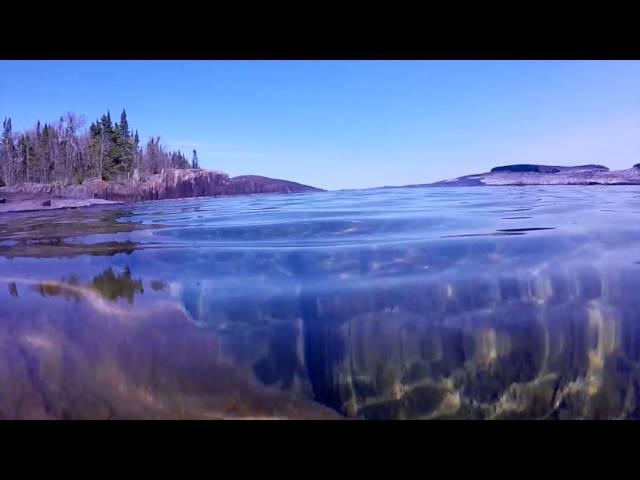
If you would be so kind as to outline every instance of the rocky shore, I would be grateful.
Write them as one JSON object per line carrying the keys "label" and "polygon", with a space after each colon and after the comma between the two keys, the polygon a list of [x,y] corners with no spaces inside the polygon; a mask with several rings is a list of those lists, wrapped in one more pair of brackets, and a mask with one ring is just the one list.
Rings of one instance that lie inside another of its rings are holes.
{"label": "rocky shore", "polygon": [[122,202],[113,201],[95,198],[82,199],[76,198],[68,198],[54,197],[44,194],[35,194],[4,192],[0,192],[0,214],[14,212],[24,212],[46,210],[52,210],[76,208],[98,205],[108,205],[122,203]]}
{"label": "rocky shore", "polygon": [[262,193],[297,193],[322,190],[317,188],[289,181],[260,176],[240,176],[230,178],[227,173],[197,169],[169,169],[143,179],[135,175],[131,180],[119,182],[108,182],[98,179],[87,180],[80,184],[71,185],[26,183],[0,188],[0,213],[58,208],[73,208],[122,202],[131,202],[178,198],[217,196]]}

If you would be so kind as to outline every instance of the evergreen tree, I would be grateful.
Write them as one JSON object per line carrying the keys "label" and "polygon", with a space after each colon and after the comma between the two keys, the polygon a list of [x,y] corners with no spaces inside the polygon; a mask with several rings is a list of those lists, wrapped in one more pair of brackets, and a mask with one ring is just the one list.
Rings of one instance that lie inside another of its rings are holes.
{"label": "evergreen tree", "polygon": [[119,137],[121,158],[119,167],[120,173],[128,177],[132,174],[135,167],[136,151],[136,147],[134,141],[131,136],[126,115],[126,111],[123,109],[119,126],[120,132]]}
{"label": "evergreen tree", "polygon": [[41,182],[50,182],[52,178],[54,163],[53,159],[52,138],[53,129],[50,128],[45,122],[40,139],[40,147],[42,154],[41,162],[42,166],[42,171]]}
{"label": "evergreen tree", "polygon": [[126,113],[127,112],[123,109],[120,120],[120,133],[121,137],[126,138],[130,138],[130,134],[129,129]]}
{"label": "evergreen tree", "polygon": [[[135,160],[134,144],[131,138],[125,111],[123,110],[120,123],[116,123],[109,131],[110,145],[108,156],[108,160],[103,169],[103,176],[110,179],[129,177],[133,171]],[[109,112],[106,116],[110,119]],[[104,135],[108,135],[107,130]]]}
{"label": "evergreen tree", "polygon": [[99,177],[101,176],[101,163],[102,141],[102,129],[100,120],[96,120],[96,122],[92,122],[89,128],[88,151],[87,157],[90,164],[89,169],[92,173]]}
{"label": "evergreen tree", "polygon": [[159,173],[163,168],[200,168],[197,152],[193,149],[192,161],[188,160],[182,151],[165,151],[160,143],[160,137],[152,137],[145,146],[141,145],[139,133],[130,129],[126,112],[123,108],[119,121],[113,124],[109,111],[90,124],[86,130],[82,130],[82,118],[70,112],[53,123],[42,123],[38,121],[33,129],[17,134],[13,132],[10,118],[5,118],[2,127],[0,143],[0,184],[12,185],[19,182],[80,182],[88,176],[97,176],[106,180],[131,178],[131,174],[137,169],[139,175]]}
{"label": "evergreen tree", "polygon": [[199,166],[197,153],[195,149],[193,151],[192,163],[192,167],[193,169],[197,169],[201,168]]}
{"label": "evergreen tree", "polygon": [[99,169],[101,178],[108,180],[115,174],[116,168],[115,159],[117,156],[117,149],[114,150],[113,139],[114,141],[114,130],[109,111],[108,110],[107,114],[102,116],[100,122],[100,146]]}

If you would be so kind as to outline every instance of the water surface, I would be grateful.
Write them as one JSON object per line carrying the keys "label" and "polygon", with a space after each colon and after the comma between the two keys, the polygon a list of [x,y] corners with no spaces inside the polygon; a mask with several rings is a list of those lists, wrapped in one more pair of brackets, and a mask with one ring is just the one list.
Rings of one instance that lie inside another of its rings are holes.
{"label": "water surface", "polygon": [[0,216],[0,384],[7,387],[0,396],[0,416],[10,418],[362,418],[366,419],[443,418],[640,418],[640,295],[640,187],[530,187],[411,188],[157,201],[132,205]]}

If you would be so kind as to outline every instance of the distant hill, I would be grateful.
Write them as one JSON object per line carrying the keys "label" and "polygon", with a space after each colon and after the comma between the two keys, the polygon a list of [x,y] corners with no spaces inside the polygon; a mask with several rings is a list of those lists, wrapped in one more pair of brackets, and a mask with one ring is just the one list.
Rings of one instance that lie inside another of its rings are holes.
{"label": "distant hill", "polygon": [[225,190],[225,194],[230,195],[234,194],[265,193],[295,193],[315,191],[325,191],[322,189],[290,181],[255,175],[245,175],[230,178]]}

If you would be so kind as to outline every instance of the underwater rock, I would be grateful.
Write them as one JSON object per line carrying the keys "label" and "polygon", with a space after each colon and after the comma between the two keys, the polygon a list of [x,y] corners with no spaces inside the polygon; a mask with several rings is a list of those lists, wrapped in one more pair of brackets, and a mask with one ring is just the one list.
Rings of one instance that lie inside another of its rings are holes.
{"label": "underwater rock", "polygon": [[[313,299],[314,308],[303,315],[306,352],[306,365],[316,400],[350,417],[375,419],[418,418],[638,418],[638,382],[640,367],[640,328],[635,320],[640,301],[636,296],[609,297],[604,287],[621,283],[615,277],[622,274],[578,267],[574,269],[540,271],[530,277],[470,278],[453,283],[445,304],[459,305],[454,309],[426,303],[419,314],[414,299],[410,301],[398,291],[368,291],[378,300],[354,297],[348,292],[319,295]],[[430,289],[440,290],[426,282],[422,288],[428,298]],[[496,294],[508,301],[496,302]]]}
{"label": "underwater rock", "polygon": [[[30,288],[22,288],[20,297],[11,299],[11,309],[0,308],[0,383],[3,387],[0,397],[0,419],[174,419],[297,418],[338,419],[337,413],[302,396],[264,385],[256,379],[251,369],[226,357],[221,350],[219,336],[214,330],[198,328],[184,318],[182,311],[172,302],[125,306],[115,302],[110,292],[104,299],[89,288],[58,281],[58,290],[53,289],[55,282],[42,282],[55,294],[53,298],[42,298]],[[281,356],[280,346],[275,347],[274,356]],[[63,295],[62,290],[75,293],[70,297]],[[28,280],[17,282],[29,286]]]}

